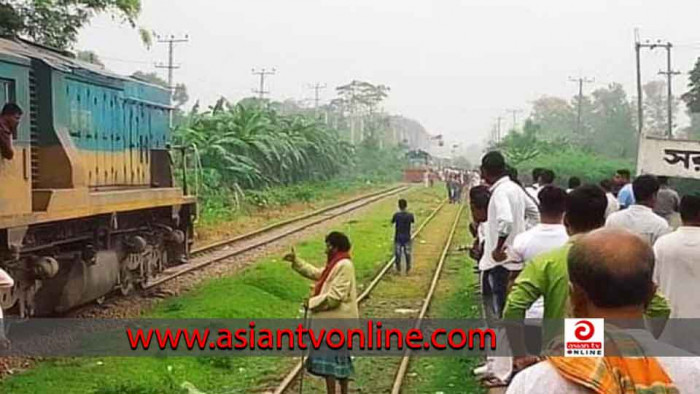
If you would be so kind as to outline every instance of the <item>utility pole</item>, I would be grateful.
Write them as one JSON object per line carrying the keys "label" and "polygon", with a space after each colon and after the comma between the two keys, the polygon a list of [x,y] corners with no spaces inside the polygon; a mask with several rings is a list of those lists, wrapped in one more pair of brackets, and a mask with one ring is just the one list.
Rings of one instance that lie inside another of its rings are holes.
{"label": "utility pole", "polygon": [[[186,34],[183,38],[177,38],[173,35],[166,37],[157,36],[159,43],[168,43],[168,65],[165,65],[161,63],[155,65],[156,68],[167,69],[168,71],[168,87],[170,94],[170,99],[172,100],[174,92],[174,86],[173,71],[181,66],[174,64],[174,48],[175,44],[188,42],[190,37]],[[173,111],[170,111],[169,116],[169,124],[171,128],[173,125]]]}
{"label": "utility pole", "polygon": [[174,64],[174,48],[175,44],[188,42],[189,40],[188,34],[183,37],[185,38],[176,38],[173,34],[168,37],[162,37],[158,36],[158,43],[164,43],[168,44],[169,53],[167,66],[161,63],[156,65],[156,68],[168,69],[168,86],[172,95],[174,91],[173,76],[173,71],[181,66]]}
{"label": "utility pole", "polygon": [[667,76],[668,112],[668,125],[667,133],[669,138],[672,138],[673,122],[672,77],[680,72],[673,71],[671,65],[671,55],[672,43],[668,42],[664,43],[658,39],[654,44],[647,40],[642,44],[639,40],[638,33],[635,31],[635,44],[637,68],[637,81],[638,103],[638,131],[641,136],[643,129],[643,94],[641,80],[641,48],[648,48],[652,50],[656,48],[665,48],[667,51],[667,71],[662,71],[659,73]]}
{"label": "utility pole", "polygon": [[316,83],[316,84],[308,86],[310,87],[308,88],[314,90],[314,107],[316,113],[318,110],[319,105],[320,101],[320,91],[326,88],[328,86],[325,84]]}
{"label": "utility pole", "polygon": [[501,123],[503,119],[503,117],[502,116],[498,116],[497,119],[497,138],[496,142],[499,143],[501,142]]}
{"label": "utility pole", "polygon": [[672,80],[674,75],[679,75],[680,72],[672,70],[671,61],[671,54],[672,44],[668,42],[662,46],[666,48],[667,52],[667,71],[659,71],[660,75],[667,75],[667,105],[668,128],[667,133],[669,138],[673,138],[673,107],[672,84]]}
{"label": "utility pole", "polygon": [[583,91],[583,87],[584,83],[593,83],[595,79],[589,79],[585,77],[573,78],[569,76],[569,81],[578,83],[578,100],[577,123],[577,127],[576,129],[579,134],[582,132],[582,109]]}
{"label": "utility pole", "polygon": [[505,112],[512,114],[512,118],[513,122],[512,130],[516,131],[517,119],[517,114],[523,111],[519,109],[509,109]]}
{"label": "utility pole", "polygon": [[252,69],[252,74],[259,76],[259,90],[253,90],[254,93],[258,94],[261,106],[265,95],[270,93],[269,91],[265,91],[265,77],[268,75],[275,75],[277,69],[273,68],[271,71],[264,68],[258,72],[256,69]]}

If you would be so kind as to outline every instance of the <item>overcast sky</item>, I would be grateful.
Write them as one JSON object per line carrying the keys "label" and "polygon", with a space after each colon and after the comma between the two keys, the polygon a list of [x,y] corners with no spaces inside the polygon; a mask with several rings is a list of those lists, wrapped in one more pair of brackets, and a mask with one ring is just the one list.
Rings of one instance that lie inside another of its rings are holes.
{"label": "overcast sky", "polygon": [[[323,101],[333,98],[335,87],[355,79],[390,85],[392,92],[385,109],[420,121],[433,134],[444,134],[452,140],[468,143],[484,141],[498,115],[506,116],[506,126],[513,122],[506,109],[522,109],[521,119],[528,113],[531,101],[543,95],[556,95],[568,98],[578,90],[567,78],[581,75],[597,79],[587,90],[615,81],[623,83],[631,97],[635,90],[634,27],[639,27],[642,38],[669,40],[678,46],[673,53],[675,69],[686,73],[700,54],[700,30],[696,28],[700,5],[697,0],[671,1],[592,0],[584,1],[548,0],[203,0],[142,0],[143,11],[138,24],[162,34],[189,35],[190,42],[176,46],[176,60],[182,68],[175,71],[175,81],[186,83],[192,97],[210,105],[221,95],[233,100],[249,96],[258,83],[250,68],[275,67],[278,74],[268,79],[273,99],[310,99],[313,93],[306,86],[319,81],[329,86],[322,94]],[[154,62],[167,60],[167,46],[158,43],[149,51],[141,44],[137,31],[101,15],[82,32],[77,48],[97,51],[108,67],[117,72],[154,71]],[[643,77],[646,81],[660,77],[655,74],[665,66],[665,51],[644,52]],[[687,75],[678,76],[673,86],[679,94],[686,89]],[[165,77],[165,70],[157,70]]]}

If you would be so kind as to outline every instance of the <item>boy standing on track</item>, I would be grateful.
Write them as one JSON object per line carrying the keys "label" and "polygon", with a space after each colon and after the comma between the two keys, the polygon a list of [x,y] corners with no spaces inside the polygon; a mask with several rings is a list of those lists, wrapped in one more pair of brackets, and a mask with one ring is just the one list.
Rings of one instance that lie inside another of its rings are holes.
{"label": "boy standing on track", "polygon": [[407,211],[407,201],[404,199],[400,199],[398,203],[399,208],[399,212],[395,213],[392,219],[392,222],[395,226],[395,261],[397,272],[401,273],[401,258],[403,254],[405,256],[406,266],[405,272],[408,274],[411,267],[411,228],[415,220],[413,214]]}

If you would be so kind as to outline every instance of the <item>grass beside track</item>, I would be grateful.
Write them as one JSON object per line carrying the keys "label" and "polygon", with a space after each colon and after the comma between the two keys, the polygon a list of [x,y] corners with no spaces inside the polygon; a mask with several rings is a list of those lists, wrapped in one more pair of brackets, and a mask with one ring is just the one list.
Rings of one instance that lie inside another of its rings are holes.
{"label": "grass beside track", "polygon": [[[469,210],[465,209],[460,223],[457,229],[451,251],[446,260],[443,275],[436,290],[431,307],[428,313],[428,318],[454,319],[475,319],[481,316],[480,301],[476,292],[478,281],[478,275],[473,272],[474,261],[469,258],[466,252],[457,252],[457,248],[464,245],[471,245],[471,235],[468,230],[468,224],[470,219]],[[471,371],[484,361],[479,357],[424,357],[412,359],[403,389],[403,393],[482,393],[486,392],[476,380]]]}
{"label": "grass beside track", "polygon": [[[441,255],[458,211],[458,205],[448,205],[442,210],[416,239],[413,245],[413,267],[409,276],[398,274],[393,270],[389,272],[387,277],[380,283],[361,308],[360,313],[363,318],[371,318],[379,321],[391,318],[412,318],[417,316],[422,306]],[[354,359],[356,375],[350,386],[351,392],[374,393],[386,393],[391,392],[392,385],[401,360],[401,357],[360,357]],[[325,387],[322,379],[310,377],[307,373],[307,382],[304,388],[304,393],[325,393]],[[296,387],[289,391],[296,392]],[[446,279],[444,275],[440,279]]]}
{"label": "grass beside track", "polygon": [[[139,394],[171,393],[184,392],[181,385],[188,383],[207,393],[261,392],[274,386],[278,382],[272,381],[290,369],[296,359],[267,357],[251,358],[219,357],[201,358],[113,358],[81,358],[48,360],[40,363],[33,369],[0,382],[0,392],[19,393],[58,392],[62,393]],[[278,258],[267,258],[234,276],[212,279],[181,296],[165,300],[143,317],[156,318],[291,318],[300,317],[299,307],[302,299],[308,295],[310,282],[300,277]],[[389,220],[395,209],[397,199],[403,197],[409,199],[409,207],[420,223],[438,206],[443,197],[443,188],[437,186],[431,189],[416,188],[376,204],[365,215],[344,221],[335,228],[348,234],[354,245],[353,254],[358,284],[367,284],[391,256],[393,244],[393,229]],[[319,234],[297,245],[297,252],[302,258],[320,265],[324,262],[324,234]]]}
{"label": "grass beside track", "polygon": [[196,227],[196,241],[200,244],[204,244],[246,233],[273,223],[281,221],[365,194],[389,188],[394,183],[386,182],[379,182],[369,183],[359,180],[333,180],[320,184],[305,184],[273,188],[263,193],[259,193],[258,204],[246,203],[238,209],[222,207],[212,208],[210,203],[202,203],[201,217]]}

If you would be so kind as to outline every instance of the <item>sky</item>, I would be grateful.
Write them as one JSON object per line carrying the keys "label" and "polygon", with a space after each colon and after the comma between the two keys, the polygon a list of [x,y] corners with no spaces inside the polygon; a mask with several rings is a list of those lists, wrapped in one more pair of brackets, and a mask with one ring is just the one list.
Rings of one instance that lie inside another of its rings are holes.
{"label": "sky", "polygon": [[[700,30],[696,28],[700,4],[695,0],[653,1],[607,0],[572,1],[562,0],[267,0],[142,0],[142,13],[137,24],[162,35],[188,36],[190,41],[175,46],[175,82],[187,84],[191,98],[207,106],[222,96],[234,101],[251,95],[259,80],[250,72],[254,68],[276,68],[276,74],[266,80],[272,99],[312,100],[311,84],[320,83],[329,86],[320,93],[323,102],[335,97],[334,88],[355,79],[390,86],[391,92],[384,109],[420,121],[432,135],[443,134],[448,140],[466,145],[485,142],[498,116],[503,116],[504,127],[512,127],[510,109],[518,110],[518,124],[528,115],[532,101],[546,94],[571,98],[579,87],[568,78],[583,76],[595,79],[595,83],[584,85],[587,92],[612,82],[621,82],[631,97],[636,92],[634,29],[639,28],[641,39],[672,41],[674,69],[684,73],[674,78],[673,89],[679,94],[686,90],[687,74],[700,54]],[[167,62],[167,45],[156,43],[149,51],[142,43],[136,30],[107,15],[99,15],[82,31],[76,49],[95,50],[109,69],[126,75],[138,70],[157,71],[165,78],[167,70],[154,68],[155,62]],[[662,77],[656,73],[665,68],[666,50],[643,51],[642,72],[644,82]]]}

